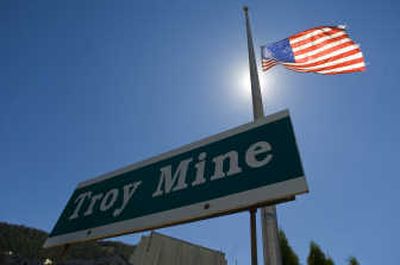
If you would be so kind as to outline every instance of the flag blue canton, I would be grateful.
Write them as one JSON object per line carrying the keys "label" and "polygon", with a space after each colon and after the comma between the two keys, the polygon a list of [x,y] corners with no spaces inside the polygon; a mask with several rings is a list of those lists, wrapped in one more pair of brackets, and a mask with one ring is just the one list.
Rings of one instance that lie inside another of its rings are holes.
{"label": "flag blue canton", "polygon": [[282,40],[262,47],[262,55],[263,59],[273,59],[277,61],[284,62],[295,62],[293,52],[289,42],[288,38]]}

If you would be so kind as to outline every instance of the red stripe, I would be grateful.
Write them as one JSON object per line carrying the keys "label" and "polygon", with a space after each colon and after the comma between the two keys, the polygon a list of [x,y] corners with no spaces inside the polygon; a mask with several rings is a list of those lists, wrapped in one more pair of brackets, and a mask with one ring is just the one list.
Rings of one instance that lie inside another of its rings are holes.
{"label": "red stripe", "polygon": [[[310,52],[317,49],[321,48],[326,45],[342,40],[348,38],[350,43],[352,41],[347,34],[344,35],[335,38],[331,38],[324,41],[320,43],[316,44],[313,45],[307,48],[294,52],[294,56],[295,56]],[[312,42],[318,39],[313,39],[309,41]],[[354,45],[354,42],[353,43]]]}
{"label": "red stripe", "polygon": [[[347,70],[343,70],[334,72],[322,73],[318,71],[311,71],[313,72],[322,74],[331,75],[346,73],[358,72],[365,71],[366,69],[366,67],[364,65],[363,67],[355,68]],[[296,69],[291,69],[293,68],[286,67],[287,69],[292,70],[298,72],[305,73],[312,72],[310,71],[304,71]]]}
{"label": "red stripe", "polygon": [[[301,41],[291,44],[291,45],[293,48],[301,46],[310,42],[310,38],[312,40],[318,39],[322,37],[330,36],[339,32],[343,32],[345,30],[338,28],[332,28],[332,30],[331,31],[325,32],[321,31],[321,33]],[[298,37],[292,36],[289,39],[289,40],[293,40]],[[309,33],[303,34],[304,35],[305,35],[312,32],[307,32]],[[325,26],[324,28],[326,28]]]}
{"label": "red stripe", "polygon": [[271,68],[277,64],[275,64],[265,67],[263,67],[262,70],[265,71],[269,70]]}
{"label": "red stripe", "polygon": [[270,59],[271,60],[262,60],[262,70],[265,71],[266,71],[276,65],[278,63],[274,60]]}
{"label": "red stripe", "polygon": [[316,27],[309,29],[306,30],[295,34],[290,37],[291,38],[296,38],[301,37],[305,35],[313,32],[316,31],[320,30],[324,28],[337,29],[337,27],[325,26],[318,26],[320,27]]}
{"label": "red stripe", "polygon": [[273,67],[274,66],[272,66],[268,67],[262,68],[263,71],[266,71]]}
{"label": "red stripe", "polygon": [[293,70],[295,70],[303,72],[316,72],[330,70],[338,69],[342,67],[349,66],[355,64],[364,62],[364,59],[362,58],[359,58],[355,59],[341,63],[335,65],[324,67],[312,69],[306,69],[298,68],[295,66],[294,66],[287,67]]}
{"label": "red stripe", "polygon": [[335,56],[329,57],[323,60],[317,62],[311,63],[297,63],[289,65],[290,66],[302,67],[303,68],[316,66],[330,62],[335,61],[339,59],[347,57],[361,52],[362,51],[358,48],[355,48],[355,49],[348,51],[344,53],[339,54]]}
{"label": "red stripe", "polygon": [[356,68],[349,70],[345,70],[336,72],[326,73],[324,74],[331,75],[342,74],[346,73],[361,72],[365,71],[366,69],[365,65],[364,67]]}
{"label": "red stripe", "polygon": [[262,64],[262,66],[267,66],[277,64],[277,62],[269,62],[271,63]]}
{"label": "red stripe", "polygon": [[295,62],[298,63],[305,63],[308,61],[319,58],[320,57],[328,54],[341,49],[355,44],[354,42],[347,42],[342,44],[341,44],[328,49],[320,52],[316,54],[300,59],[296,59],[296,56],[295,58]]}
{"label": "red stripe", "polygon": [[262,65],[276,64],[276,61],[272,59],[270,60],[262,60]]}

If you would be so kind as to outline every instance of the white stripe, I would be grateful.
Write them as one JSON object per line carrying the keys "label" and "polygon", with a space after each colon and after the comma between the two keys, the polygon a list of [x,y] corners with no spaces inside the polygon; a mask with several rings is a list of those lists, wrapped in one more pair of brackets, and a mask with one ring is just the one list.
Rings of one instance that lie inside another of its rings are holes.
{"label": "white stripe", "polygon": [[274,60],[263,60],[262,63],[262,67],[264,70],[273,66],[277,64],[278,63]]}
{"label": "white stripe", "polygon": [[262,63],[264,64],[267,63],[274,62],[277,60],[273,59],[262,59]]}
{"label": "white stripe", "polygon": [[262,66],[266,66],[276,64],[276,62],[274,61],[270,61],[268,62],[264,62],[263,61]]}
{"label": "white stripe", "polygon": [[303,63],[285,63],[285,65],[290,66],[297,66],[306,65],[318,62],[341,54],[344,53],[348,52],[352,50],[358,49],[360,47],[356,44],[353,44],[353,45],[337,50],[327,54],[320,57],[318,57]]}
{"label": "white stripe", "polygon": [[263,70],[268,69],[276,65],[276,62],[275,64],[265,65],[263,65],[262,69],[265,69]]}
{"label": "white stripe", "polygon": [[332,30],[332,28],[327,28],[329,27],[325,28],[317,29],[303,36],[291,39],[291,43],[294,43],[292,44],[299,42],[316,35],[320,34],[324,32],[328,32]]}
{"label": "white stripe", "polygon": [[[316,45],[325,41],[329,39],[336,38],[347,34],[346,33],[345,31],[341,31],[343,32],[338,32],[329,36],[320,37],[320,38],[314,41],[310,41],[310,42],[298,47],[292,48],[293,52],[299,51],[310,47],[314,45]],[[292,44],[291,40],[290,43]]]}
{"label": "white stripe", "polygon": [[300,59],[302,59],[319,53],[323,51],[334,47],[348,42],[352,42],[353,41],[349,38],[345,38],[345,39],[325,45],[322,47],[300,55],[295,55],[295,60]]}
{"label": "white stripe", "polygon": [[276,64],[272,65],[271,65],[267,67],[263,67],[262,70],[265,71],[266,71],[270,69],[276,65]]}
{"label": "white stripe", "polygon": [[311,70],[316,69],[323,68],[335,65],[353,60],[354,59],[362,58],[363,56],[361,52],[343,58],[337,59],[337,60],[325,63],[310,67],[297,67],[293,66],[293,68],[300,70]]}
{"label": "white stripe", "polygon": [[277,64],[271,64],[273,65],[263,66],[262,68],[263,70],[267,70],[271,68]]}
{"label": "white stripe", "polygon": [[326,74],[329,73],[336,73],[349,70],[355,69],[363,67],[365,67],[365,63],[363,62],[355,64],[354,64],[347,66],[342,67],[329,70],[322,71],[318,71],[318,73]]}

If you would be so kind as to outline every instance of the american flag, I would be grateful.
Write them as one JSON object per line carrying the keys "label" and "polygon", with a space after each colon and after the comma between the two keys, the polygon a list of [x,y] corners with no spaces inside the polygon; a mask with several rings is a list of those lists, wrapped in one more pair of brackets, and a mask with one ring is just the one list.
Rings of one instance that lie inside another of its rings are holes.
{"label": "american flag", "polygon": [[302,72],[311,72],[323,74],[338,74],[364,71],[366,68],[362,52],[357,44],[350,38],[345,30],[344,26],[332,27],[334,26],[320,26],[304,31],[277,42],[268,45],[262,46],[262,69],[265,71],[278,64],[280,64],[291,70]]}

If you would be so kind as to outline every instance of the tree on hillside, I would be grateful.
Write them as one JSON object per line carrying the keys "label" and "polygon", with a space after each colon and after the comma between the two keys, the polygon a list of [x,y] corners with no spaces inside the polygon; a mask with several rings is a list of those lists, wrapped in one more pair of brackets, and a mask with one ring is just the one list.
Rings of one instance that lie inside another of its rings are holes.
{"label": "tree on hillside", "polygon": [[[42,247],[48,235],[46,232],[40,230],[27,227],[20,225],[16,225],[0,222],[0,265],[4,264],[6,258],[3,253],[9,253],[10,251],[15,255],[24,259],[34,261],[43,260],[48,258],[56,262],[60,260],[60,255],[63,251],[63,247],[54,247],[47,249],[43,249]],[[128,260],[135,247],[124,243],[111,241],[92,241],[88,242],[78,243],[72,245],[65,254],[64,261],[75,260],[92,260],[108,258],[118,256],[126,260]]]}
{"label": "tree on hillside", "polygon": [[297,255],[289,244],[288,240],[285,234],[281,229],[279,232],[280,246],[282,258],[282,265],[299,265],[299,259]]}
{"label": "tree on hillside", "polygon": [[353,256],[351,257],[350,257],[348,261],[350,262],[347,264],[352,265],[360,265],[360,264],[357,259]]}
{"label": "tree on hillside", "polygon": [[323,251],[320,249],[319,245],[312,241],[310,244],[310,250],[309,255],[307,259],[307,264],[310,265],[324,265],[329,264]]}
{"label": "tree on hillside", "polygon": [[325,265],[335,265],[335,264],[332,258],[330,257],[329,256],[326,260]]}
{"label": "tree on hillside", "polygon": [[0,223],[0,252],[7,252],[11,251],[16,254],[22,257],[32,259],[39,259],[38,253],[40,250],[47,235],[45,232],[20,225],[12,225],[5,223]]}

